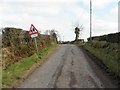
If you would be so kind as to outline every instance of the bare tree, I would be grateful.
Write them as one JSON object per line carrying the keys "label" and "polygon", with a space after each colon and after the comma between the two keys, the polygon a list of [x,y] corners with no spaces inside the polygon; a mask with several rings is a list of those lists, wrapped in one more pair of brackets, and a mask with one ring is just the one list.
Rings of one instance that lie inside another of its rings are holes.
{"label": "bare tree", "polygon": [[77,25],[74,27],[74,33],[76,34],[75,39],[75,41],[78,41],[79,37],[80,34],[83,29],[83,25],[79,26],[79,24],[75,24]]}

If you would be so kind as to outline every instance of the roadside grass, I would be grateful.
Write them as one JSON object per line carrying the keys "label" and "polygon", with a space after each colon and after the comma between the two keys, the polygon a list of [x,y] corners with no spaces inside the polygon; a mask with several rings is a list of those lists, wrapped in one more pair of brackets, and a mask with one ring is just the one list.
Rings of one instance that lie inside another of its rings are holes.
{"label": "roadside grass", "polygon": [[2,67],[0,65],[0,90],[2,89]]}
{"label": "roadside grass", "polygon": [[[120,76],[120,69],[119,64],[120,66],[119,59],[119,54],[118,56],[119,51],[118,48],[113,48],[117,45],[115,44],[114,46],[113,42],[111,45],[110,42],[108,46],[107,43],[99,42],[98,45],[94,47],[95,46],[90,44],[92,43],[86,43],[84,47],[84,48],[89,51],[89,52],[95,56],[100,60],[102,60],[103,63],[108,67],[110,71],[114,72],[117,76]],[[99,43],[102,43],[103,48],[102,46],[101,48]],[[106,47],[104,47],[105,44]]]}
{"label": "roadside grass", "polygon": [[24,58],[20,61],[14,64],[9,65],[7,69],[3,70],[2,71],[2,86],[3,88],[10,87],[12,87],[10,86],[18,80],[22,78],[23,78],[23,77],[25,74],[34,64],[39,62],[43,60],[41,59],[46,56],[48,53],[49,52],[54,49],[57,45],[52,45],[46,48],[41,49],[41,51],[39,51],[36,55],[36,53],[29,57],[25,58]]}

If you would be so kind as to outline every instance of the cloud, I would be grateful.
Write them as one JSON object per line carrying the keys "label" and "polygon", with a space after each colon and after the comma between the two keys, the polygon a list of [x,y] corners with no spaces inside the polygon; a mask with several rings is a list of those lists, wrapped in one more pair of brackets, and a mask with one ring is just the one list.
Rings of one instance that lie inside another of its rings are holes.
{"label": "cloud", "polygon": [[58,2],[56,3],[65,2],[63,3],[68,2],[79,2],[79,0],[68,0],[70,1],[66,0],[1,0],[4,2],[40,2],[41,3],[46,2],[44,3],[48,2],[46,3],[50,2],[48,3],[53,2],[51,3],[56,2],[54,3]]}
{"label": "cloud", "polygon": [[[1,25],[5,27],[7,26],[12,27],[16,27],[21,28],[27,30],[29,30],[31,23],[35,25],[35,27],[43,33],[45,32],[45,30],[55,29],[59,32],[62,39],[64,35],[64,40],[74,40],[75,36],[74,31],[73,32],[75,25],[76,27],[76,22],[80,24],[80,25],[83,24],[84,29],[81,33],[80,38],[84,38],[85,39],[89,37],[89,29],[90,25],[89,10],[89,0],[69,0],[71,1],[65,0],[29,0],[23,1],[25,0],[3,0],[0,8],[1,8],[0,13],[0,17],[2,17],[0,20],[1,21],[0,24]],[[110,33],[117,32],[117,6],[116,3],[112,3],[116,6],[111,8],[110,11],[105,12],[107,13],[99,12],[105,17],[99,17],[101,16],[97,13],[93,13],[93,32],[92,34],[93,36],[106,34]],[[94,8],[99,9],[107,8],[105,9],[107,10],[110,8],[106,5],[110,5],[113,1],[117,2],[117,0],[103,0],[105,1],[92,0]],[[85,7],[83,6],[86,5]]]}
{"label": "cloud", "polygon": [[[112,3],[118,3],[119,0],[100,0],[102,1],[96,0],[91,0],[92,2],[92,4],[93,8],[97,9],[101,9],[106,8],[106,6]],[[82,0],[83,3],[88,6],[90,5],[90,0]]]}

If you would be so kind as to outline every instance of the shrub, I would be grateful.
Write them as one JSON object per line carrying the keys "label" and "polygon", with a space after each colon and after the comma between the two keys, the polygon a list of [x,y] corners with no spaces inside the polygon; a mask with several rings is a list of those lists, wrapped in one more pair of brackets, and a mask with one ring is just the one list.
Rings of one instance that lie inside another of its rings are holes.
{"label": "shrub", "polygon": [[91,46],[95,48],[105,48],[109,46],[109,43],[105,41],[101,41],[101,42],[93,40],[91,43]]}

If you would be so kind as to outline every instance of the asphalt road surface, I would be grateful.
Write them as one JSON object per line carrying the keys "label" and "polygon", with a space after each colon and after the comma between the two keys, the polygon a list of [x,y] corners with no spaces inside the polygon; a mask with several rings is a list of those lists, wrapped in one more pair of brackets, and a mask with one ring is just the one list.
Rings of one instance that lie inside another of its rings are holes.
{"label": "asphalt road surface", "polygon": [[89,57],[85,55],[81,49],[74,45],[67,44],[65,45],[61,45],[57,51],[52,55],[49,58],[43,65],[38,68],[22,83],[21,84],[18,88],[103,88],[114,87],[110,81],[107,78],[97,67],[94,63],[88,63],[93,61],[89,58]]}

